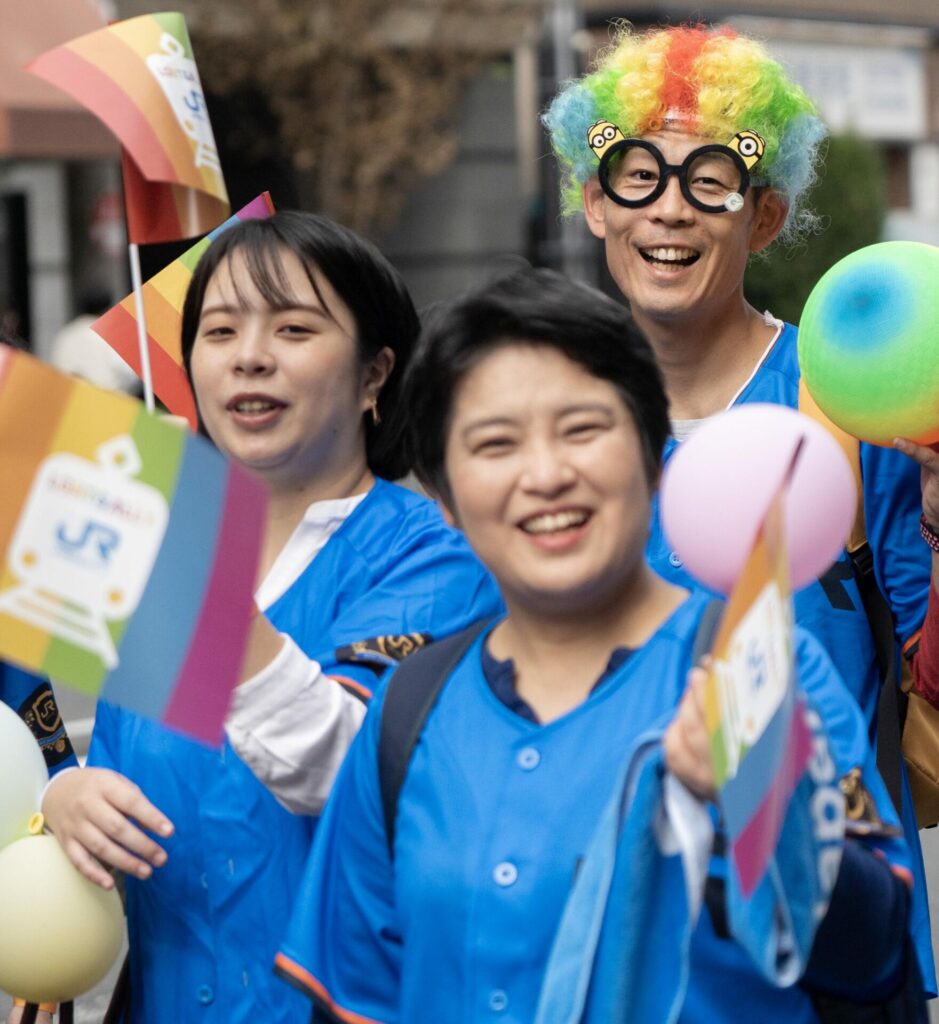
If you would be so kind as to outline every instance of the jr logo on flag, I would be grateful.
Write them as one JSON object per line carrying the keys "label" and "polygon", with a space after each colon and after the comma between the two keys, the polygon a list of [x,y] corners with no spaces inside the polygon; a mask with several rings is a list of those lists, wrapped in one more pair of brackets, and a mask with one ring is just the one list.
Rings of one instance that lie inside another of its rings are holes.
{"label": "jr logo on flag", "polygon": [[165,95],[184,133],[194,145],[194,161],[196,167],[209,167],[220,174],[221,166],[196,65],[180,41],[170,33],[164,32],[160,38],[161,53],[147,56],[146,64]]}
{"label": "jr logo on flag", "polygon": [[125,434],[99,446],[96,463],[65,452],[51,455],[40,465],[11,541],[7,562],[18,583],[0,593],[0,609],[12,617],[36,627],[97,655],[109,670],[118,664],[118,655],[106,623],[127,618],[135,611],[163,539],[168,518],[167,499],[155,488],[132,478],[143,465],[133,439]]}

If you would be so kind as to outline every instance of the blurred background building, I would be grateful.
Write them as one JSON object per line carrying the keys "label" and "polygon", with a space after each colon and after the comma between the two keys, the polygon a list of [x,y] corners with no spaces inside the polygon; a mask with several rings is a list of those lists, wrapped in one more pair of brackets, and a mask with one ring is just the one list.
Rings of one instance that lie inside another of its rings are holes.
{"label": "blurred background building", "polygon": [[[561,222],[557,212],[555,171],[537,117],[562,79],[581,72],[610,37],[612,24],[623,18],[639,26],[699,19],[728,23],[762,38],[815,98],[835,136],[815,203],[830,227],[795,253],[779,252],[760,265],[757,302],[795,319],[812,281],[843,253],[884,237],[939,242],[939,6],[932,0],[729,0],[723,3],[575,0],[268,0],[182,0],[235,208],[267,187],[277,204],[324,211],[374,238],[405,273],[419,303],[430,303],[517,259],[560,267],[605,287],[605,274],[597,245],[577,221]],[[95,120],[20,68],[30,57],[111,17],[128,17],[154,9],[145,0],[0,0],[6,35],[0,55],[0,315],[46,355],[56,329],[72,317],[88,287],[107,288],[117,297],[126,289],[121,197],[113,144]],[[145,274],[159,268],[180,250],[171,246],[144,250]]]}
{"label": "blurred background building", "polygon": [[0,0],[0,22],[3,26],[3,41],[0,45],[0,325],[27,338],[41,339],[46,349],[56,331],[72,317],[76,293],[94,280],[110,290],[123,284],[124,248],[120,183],[116,168],[117,146],[107,129],[57,90],[22,70],[24,62],[71,36],[90,31],[101,24],[101,13],[87,1],[50,3],[40,0],[26,6],[13,0]]}

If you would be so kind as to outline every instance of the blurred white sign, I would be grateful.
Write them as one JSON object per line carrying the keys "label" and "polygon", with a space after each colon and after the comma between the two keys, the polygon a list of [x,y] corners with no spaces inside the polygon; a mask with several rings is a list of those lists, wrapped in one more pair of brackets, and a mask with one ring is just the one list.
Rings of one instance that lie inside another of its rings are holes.
{"label": "blurred white sign", "polygon": [[861,136],[877,140],[919,140],[927,134],[927,83],[924,51],[915,48],[865,45],[821,44],[774,41],[768,45],[774,55],[789,68],[793,76],[819,105],[824,119],[835,134],[852,131]]}

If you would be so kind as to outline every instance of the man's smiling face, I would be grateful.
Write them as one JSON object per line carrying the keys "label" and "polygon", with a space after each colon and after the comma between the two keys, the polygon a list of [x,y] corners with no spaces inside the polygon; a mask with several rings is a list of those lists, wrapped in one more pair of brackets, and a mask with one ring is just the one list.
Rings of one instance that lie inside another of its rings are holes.
{"label": "man's smiling face", "polygon": [[[682,194],[677,176],[671,177],[662,195],[648,205],[636,208],[622,207],[607,197],[594,177],[583,187],[586,219],[593,234],[604,239],[609,270],[640,322],[678,322],[686,318],[719,316],[742,303],[742,283],[749,255],[769,244],[781,228],[785,210],[780,197],[770,191],[749,189],[739,212],[709,213],[696,208]],[[679,165],[693,149],[718,141],[679,131],[667,130],[641,137],[659,148],[668,163]]]}

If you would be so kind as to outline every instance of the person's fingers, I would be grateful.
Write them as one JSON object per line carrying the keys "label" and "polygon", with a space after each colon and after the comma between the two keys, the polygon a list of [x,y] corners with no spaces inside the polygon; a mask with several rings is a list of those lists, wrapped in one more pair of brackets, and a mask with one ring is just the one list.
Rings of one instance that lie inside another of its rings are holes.
{"label": "person's fingers", "polygon": [[688,733],[688,704],[686,695],[681,701],[676,715],[666,731],[664,742],[666,762],[672,773],[687,783],[695,782],[698,776],[695,752]]}
{"label": "person's fingers", "polygon": [[[108,771],[97,771],[94,775],[80,776],[71,785],[71,791],[66,791],[67,780],[63,781],[62,791],[51,790],[56,794],[59,814],[64,820],[89,821],[113,835],[117,818],[133,817],[143,828],[163,836],[170,836],[174,827],[167,817],[147,799],[137,785],[119,774]],[[67,808],[61,806],[67,800]]]}
{"label": "person's fingers", "polygon": [[[162,866],[166,859],[166,853],[162,847],[132,823],[124,813],[106,804],[99,811],[93,823],[97,831],[130,853],[156,866]],[[97,856],[97,851],[93,851]]]}
{"label": "person's fingers", "polygon": [[689,675],[689,684],[679,708],[685,740],[691,753],[709,758],[710,746],[704,710],[705,704],[705,689],[707,682],[707,674],[703,669],[695,668]]}
{"label": "person's fingers", "polygon": [[696,710],[695,730],[699,735],[705,749],[710,753],[710,737],[707,726],[706,707],[706,695],[708,683],[708,674],[702,671],[695,673],[691,681],[691,690]]}
{"label": "person's fingers", "polygon": [[896,448],[913,459],[923,467],[939,474],[939,453],[934,448],[921,445],[904,438],[895,438],[892,443]]}
{"label": "person's fingers", "polygon": [[709,799],[714,796],[714,781],[709,738],[704,715],[704,690],[707,680],[707,672],[702,669],[695,669],[689,673],[688,686],[679,704],[676,715],[666,732],[663,743],[666,763],[670,771],[693,792],[702,798]]}
{"label": "person's fingers", "polygon": [[929,523],[936,527],[939,523],[939,452],[936,448],[919,445],[906,439],[894,439],[894,446],[917,462],[921,468],[920,474],[923,503],[923,511]]}
{"label": "person's fingers", "polygon": [[108,871],[91,856],[81,842],[74,839],[69,839],[63,845],[66,853],[74,867],[88,880],[106,890],[114,888],[114,880]]}
{"label": "person's fingers", "polygon": [[47,825],[58,838],[73,864],[86,878],[105,889],[113,888],[113,881],[106,868],[111,867],[141,879],[149,878],[154,867],[162,866],[167,857],[166,852],[143,829],[168,837],[173,831],[172,824],[161,811],[149,802],[137,786],[120,774],[105,769],[87,768],[66,773],[47,790],[42,806]]}
{"label": "person's fingers", "polygon": [[152,866],[142,859],[136,856],[122,845],[116,842],[105,832],[90,823],[85,823],[74,836],[75,840],[96,860],[107,867],[111,867],[142,879],[148,878],[152,873]]}
{"label": "person's fingers", "polygon": [[154,805],[148,800],[138,786],[119,776],[115,776],[105,794],[112,806],[123,814],[136,820],[141,827],[164,837],[172,835],[174,827],[171,821]]}

